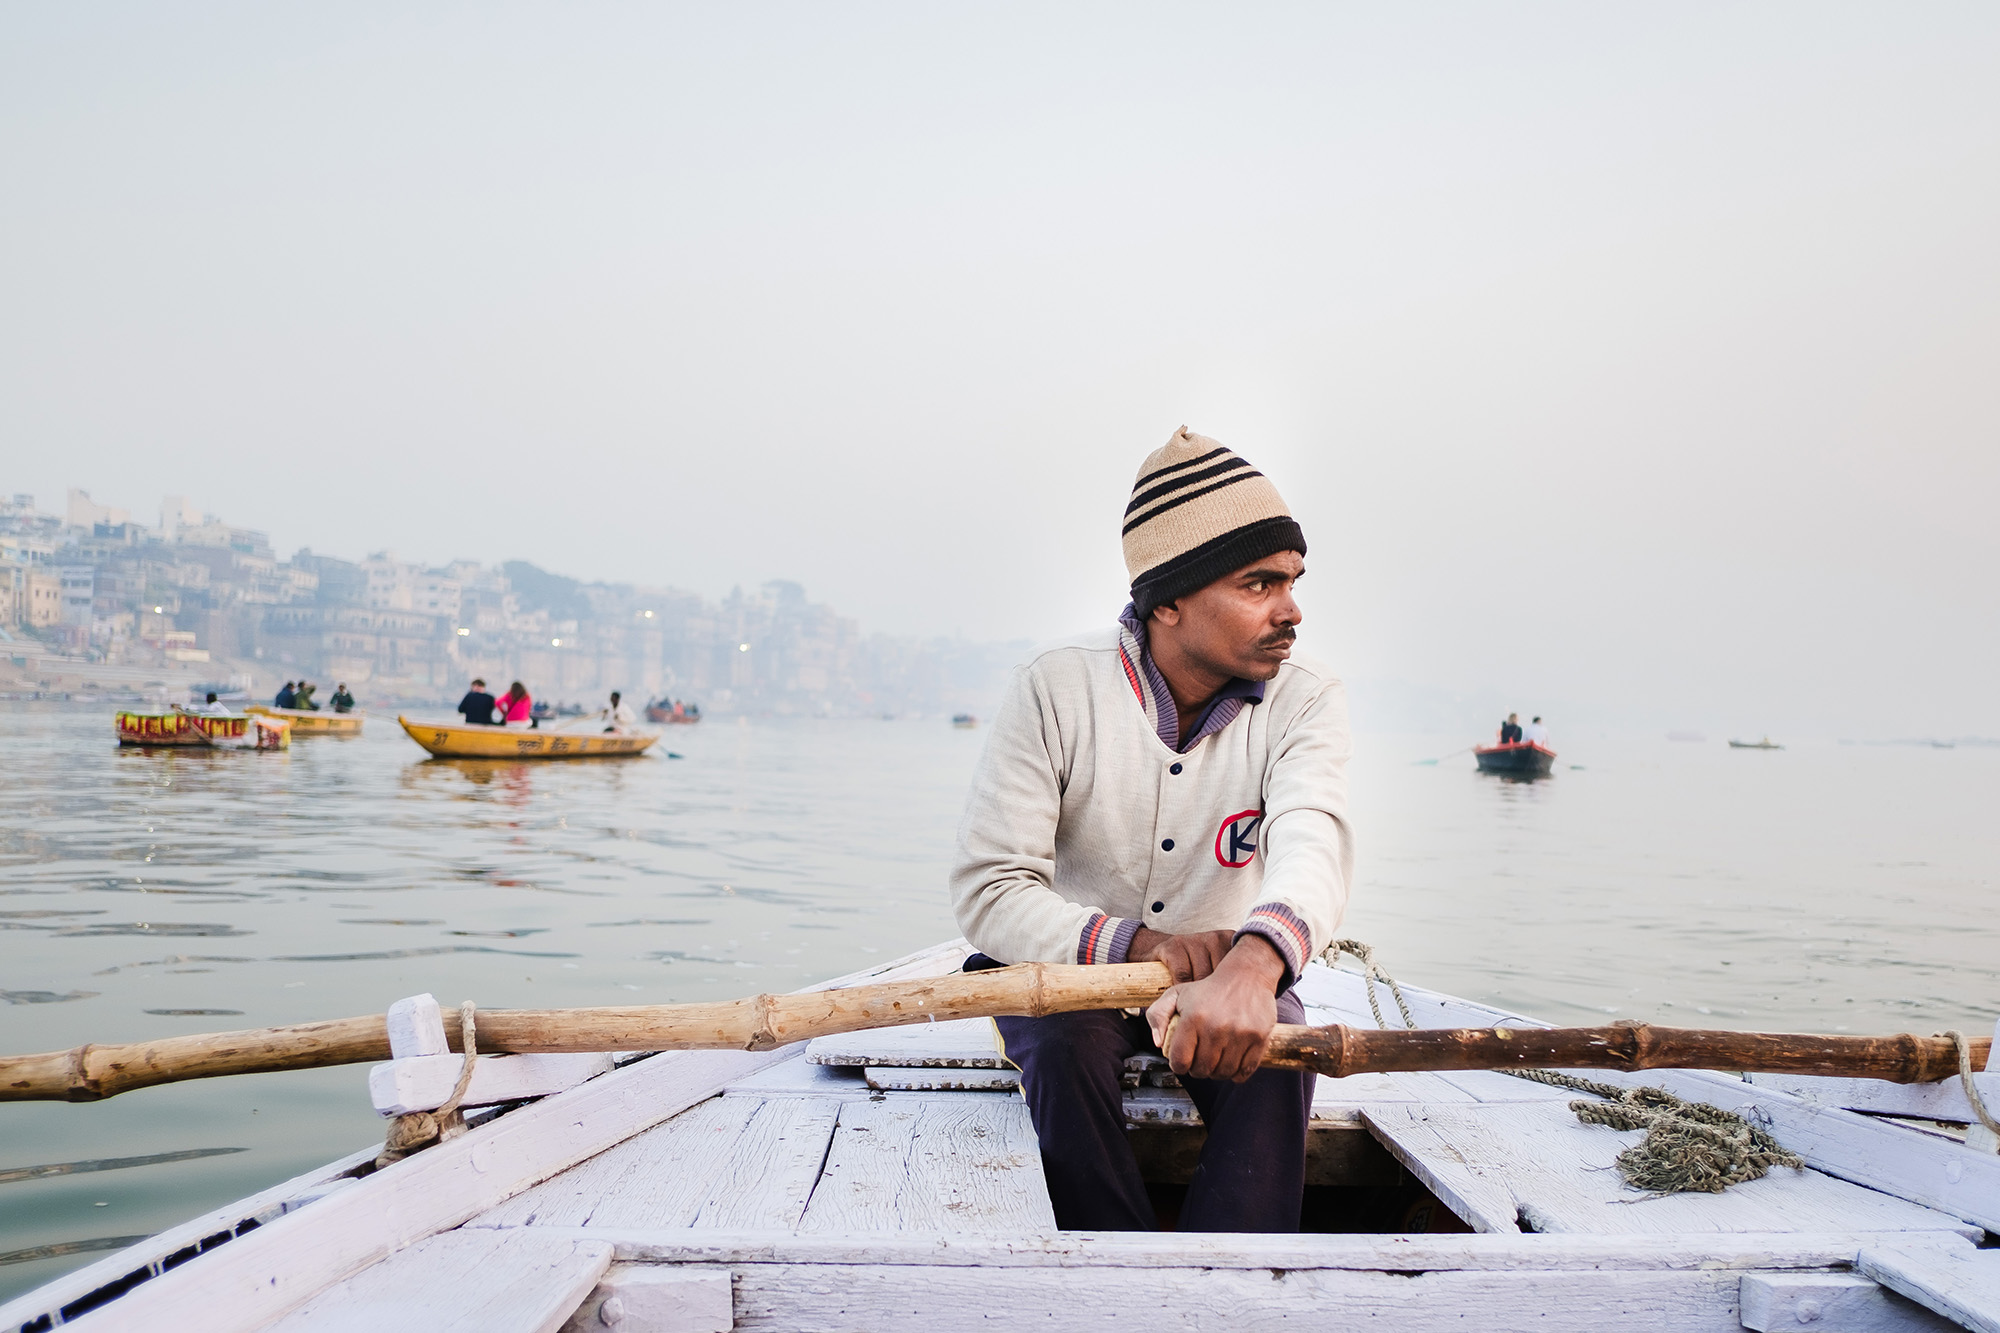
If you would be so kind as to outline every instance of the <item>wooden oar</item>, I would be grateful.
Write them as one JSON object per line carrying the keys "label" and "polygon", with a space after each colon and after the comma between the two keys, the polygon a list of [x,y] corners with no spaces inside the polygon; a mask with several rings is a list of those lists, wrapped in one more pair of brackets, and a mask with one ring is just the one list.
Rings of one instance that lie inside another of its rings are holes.
{"label": "wooden oar", "polygon": [[[615,1050],[732,1049],[765,1050],[822,1036],[936,1020],[1135,1007],[1151,1003],[1171,982],[1164,964],[1087,966],[1030,964],[981,972],[713,1003],[558,1010],[491,1010],[477,1013],[477,1048],[488,1053],[590,1053]],[[1901,1082],[1937,1081],[1958,1073],[1957,1050],[1947,1038],[1830,1036],[1668,1029],[1636,1025],[1567,1029],[1524,1028],[1374,1030],[1280,1025],[1268,1042],[1265,1063],[1340,1077],[1363,1072],[1533,1067],[1637,1069],[1673,1067],[1865,1077]],[[141,1087],[196,1078],[384,1060],[390,1057],[385,1015],[370,1015],[332,1021],[0,1058],[0,1100],[97,1100]],[[1990,1041],[1971,1042],[1974,1065],[1984,1066]]]}

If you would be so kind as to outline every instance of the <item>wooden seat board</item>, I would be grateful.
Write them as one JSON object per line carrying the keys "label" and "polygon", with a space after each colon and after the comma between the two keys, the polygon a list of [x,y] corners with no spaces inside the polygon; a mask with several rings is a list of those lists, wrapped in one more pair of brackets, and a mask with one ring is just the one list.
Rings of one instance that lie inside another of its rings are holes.
{"label": "wooden seat board", "polygon": [[800,1225],[801,1232],[924,1231],[961,1233],[1038,1232],[1056,1228],[1037,1143],[1025,1103],[1018,1098],[971,1093],[928,1096],[890,1096],[878,1101],[841,1102],[840,1118],[818,1183]]}
{"label": "wooden seat board", "polygon": [[715,1097],[482,1214],[472,1226],[559,1226],[788,1228],[795,1226],[809,1198],[837,1118],[839,1103],[822,1099]]}
{"label": "wooden seat board", "polygon": [[2000,1333],[2000,1250],[1947,1249],[1892,1244],[1863,1250],[1858,1257],[1857,1272],[1977,1333]]}
{"label": "wooden seat board", "polygon": [[592,1290],[611,1264],[612,1244],[528,1231],[460,1230],[431,1235],[324,1291],[266,1328],[268,1333],[554,1333]]}
{"label": "wooden seat board", "polygon": [[1616,1155],[1642,1138],[1642,1133],[1582,1124],[1564,1104],[1546,1102],[1420,1106],[1383,1105],[1367,1110],[1364,1117],[1387,1147],[1415,1174],[1477,1230],[1607,1234],[1860,1230],[1873,1231],[1936,1231],[1963,1227],[1955,1218],[1809,1170],[1775,1169],[1764,1178],[1735,1185],[1720,1194],[1645,1195],[1626,1186],[1615,1165]]}
{"label": "wooden seat board", "polygon": [[877,1029],[818,1038],[808,1043],[805,1058],[811,1063],[842,1066],[997,1068],[1012,1068],[999,1052],[997,1031],[992,1019],[972,1018]]}

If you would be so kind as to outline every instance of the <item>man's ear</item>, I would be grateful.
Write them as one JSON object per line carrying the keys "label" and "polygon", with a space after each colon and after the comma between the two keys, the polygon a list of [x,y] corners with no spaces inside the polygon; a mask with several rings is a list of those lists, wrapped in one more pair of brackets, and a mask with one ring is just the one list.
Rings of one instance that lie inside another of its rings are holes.
{"label": "man's ear", "polygon": [[1155,606],[1150,613],[1150,618],[1158,619],[1161,623],[1170,628],[1177,627],[1181,617],[1177,604],[1173,602],[1166,602]]}

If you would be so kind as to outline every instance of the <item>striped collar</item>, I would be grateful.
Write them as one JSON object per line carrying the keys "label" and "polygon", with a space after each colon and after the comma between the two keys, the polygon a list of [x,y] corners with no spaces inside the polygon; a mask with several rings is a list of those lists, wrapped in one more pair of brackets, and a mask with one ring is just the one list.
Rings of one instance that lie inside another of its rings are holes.
{"label": "striped collar", "polygon": [[1179,736],[1179,717],[1166,681],[1150,655],[1145,624],[1136,616],[1135,606],[1129,602],[1120,614],[1119,656],[1125,676],[1160,741],[1175,753],[1186,753],[1204,738],[1224,729],[1247,707],[1263,702],[1265,682],[1231,678],[1210,700],[1184,743]]}

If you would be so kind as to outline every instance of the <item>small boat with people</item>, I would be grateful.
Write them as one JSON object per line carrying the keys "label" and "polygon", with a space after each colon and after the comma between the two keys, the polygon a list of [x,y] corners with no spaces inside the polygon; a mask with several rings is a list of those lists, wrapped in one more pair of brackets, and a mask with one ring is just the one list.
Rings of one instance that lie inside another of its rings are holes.
{"label": "small boat with people", "polygon": [[114,718],[118,740],[124,746],[273,751],[290,748],[291,724],[284,718],[228,714],[206,714],[178,708],[162,712],[119,711]]}
{"label": "small boat with people", "polygon": [[289,722],[294,735],[320,735],[353,736],[362,734],[366,714],[361,712],[342,712],[330,710],[306,710],[279,708],[269,704],[249,704],[244,711],[249,714],[279,719]]}
{"label": "small boat with people", "polygon": [[978,724],[977,716],[967,713],[954,714],[951,720],[952,726],[959,729],[975,729]]}
{"label": "small boat with people", "polygon": [[[1125,1131],[1161,1229],[1129,1232],[1058,1230],[1031,1114],[987,1016],[1146,1002],[1167,984],[1159,964],[961,971],[971,946],[958,939],[797,993],[694,1006],[526,1011],[447,1009],[418,994],[366,1019],[148,1043],[163,1062],[178,1041],[191,1072],[174,1074],[105,1045],[1,1060],[0,1098],[90,1100],[169,1079],[246,1072],[253,1047],[271,1068],[377,1060],[366,1083],[386,1136],[302,1175],[158,1232],[0,1305],[0,1330],[99,1329],[223,1333],[803,1330],[929,1333],[992,1317],[1056,1332],[1103,1328],[1107,1308],[1138,1328],[1390,1326],[1404,1333],[1465,1330],[2000,1329],[2000,1251],[1981,1247],[2000,1227],[2000,1162],[1958,1068],[1991,1059],[1984,1037],[1810,1037],[1637,1028],[1556,1029],[1522,1014],[1393,980],[1368,956],[1361,971],[1310,962],[1297,983],[1307,1026],[1286,1029],[1313,1078],[1301,1226],[1290,1235],[1175,1230],[1208,1131],[1188,1092],[1155,1055],[1132,1056],[1120,1093]],[[1636,1182],[1654,1168],[1671,1172],[1670,1189]]]}
{"label": "small boat with people", "polygon": [[691,702],[663,698],[648,701],[643,708],[648,721],[660,725],[690,725],[700,722],[702,714],[699,705]]}
{"label": "small boat with people", "polygon": [[1731,738],[1728,743],[1729,747],[1733,749],[1764,750],[1781,750],[1785,748],[1782,744],[1773,742],[1767,735],[1757,741],[1744,741]]}
{"label": "small boat with people", "polygon": [[484,725],[409,718],[401,715],[396,719],[410,737],[434,756],[448,758],[515,759],[557,759],[635,755],[643,753],[659,741],[660,732],[623,732],[492,724]]}
{"label": "small boat with people", "polygon": [[1515,741],[1473,748],[1478,771],[1518,777],[1541,777],[1551,774],[1557,753],[1535,742]]}

